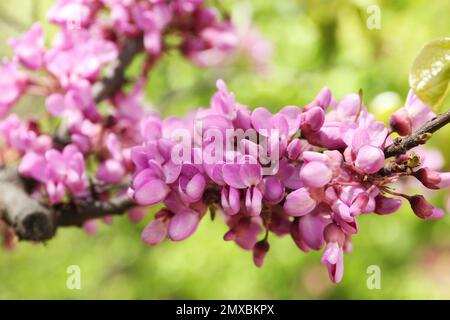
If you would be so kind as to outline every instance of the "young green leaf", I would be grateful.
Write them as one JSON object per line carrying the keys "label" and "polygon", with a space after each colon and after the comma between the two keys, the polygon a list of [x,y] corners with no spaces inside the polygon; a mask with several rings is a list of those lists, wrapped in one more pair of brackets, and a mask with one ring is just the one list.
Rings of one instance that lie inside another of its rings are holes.
{"label": "young green leaf", "polygon": [[438,110],[447,93],[448,93],[450,81],[450,38],[447,37],[434,40],[427,43],[421,50],[415,60],[411,71],[409,81],[411,87],[419,98],[425,103],[435,110]]}

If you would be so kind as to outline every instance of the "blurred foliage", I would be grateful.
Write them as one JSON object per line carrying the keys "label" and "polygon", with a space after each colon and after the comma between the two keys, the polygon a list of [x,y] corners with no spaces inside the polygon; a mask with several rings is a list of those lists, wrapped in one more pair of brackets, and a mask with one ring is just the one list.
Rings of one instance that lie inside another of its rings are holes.
{"label": "blurred foliage", "polygon": [[[199,229],[193,237],[181,243],[166,242],[154,248],[147,247],[139,239],[140,232],[151,217],[135,226],[125,218],[115,218],[112,226],[102,225],[97,235],[88,237],[79,229],[60,229],[56,238],[46,244],[19,243],[14,252],[0,251],[0,298],[117,299],[196,299],[251,299],[356,298],[361,299],[450,298],[450,219],[448,215],[440,221],[428,222],[417,219],[406,204],[401,211],[391,216],[366,215],[359,218],[361,232],[353,238],[353,252],[345,257],[345,277],[339,285],[331,284],[320,261],[320,252],[304,254],[287,238],[271,238],[271,249],[261,270],[253,266],[251,254],[221,239],[227,228],[221,221],[203,220]],[[408,74],[415,57],[422,46],[430,40],[448,36],[450,2],[436,0],[396,1],[336,0],[280,1],[261,0],[219,1],[223,7],[236,11],[251,8],[254,24],[274,45],[274,57],[265,73],[257,73],[242,62],[218,69],[198,69],[171,51],[152,73],[147,92],[149,101],[165,115],[182,115],[195,107],[208,105],[217,78],[224,78],[240,102],[253,106],[263,106],[276,110],[287,104],[302,105],[310,101],[323,86],[329,86],[337,98],[363,88],[365,101],[380,118],[386,121],[389,113],[402,105],[408,91]],[[22,1],[0,3],[0,51],[2,55],[11,55],[5,41],[38,17],[42,20],[52,0]],[[366,285],[368,265],[380,265],[382,275],[381,290],[369,290]],[[67,267],[74,264],[81,267],[81,290],[66,289]],[[374,4],[381,8],[381,30],[370,30],[366,27],[367,7]],[[444,151],[449,169],[450,149],[448,145],[449,127],[438,133],[429,144]],[[24,98],[18,109],[20,113],[42,114],[44,106],[41,100]],[[443,208],[447,194],[437,192],[432,201]],[[46,25],[47,31],[51,33],[55,30]]]}
{"label": "blurred foliage", "polygon": [[450,86],[450,38],[442,38],[428,42],[421,50],[415,60],[410,75],[410,85],[421,100],[426,103],[435,110],[439,110],[442,103],[446,96]]}

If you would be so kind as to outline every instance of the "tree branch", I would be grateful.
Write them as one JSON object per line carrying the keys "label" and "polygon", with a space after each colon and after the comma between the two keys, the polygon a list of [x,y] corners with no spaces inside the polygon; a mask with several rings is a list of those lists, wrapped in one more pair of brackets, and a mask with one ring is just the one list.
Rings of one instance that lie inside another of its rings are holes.
{"label": "tree branch", "polygon": [[106,75],[104,79],[94,87],[94,99],[96,103],[98,103],[110,97],[123,86],[126,82],[125,72],[127,68],[131,63],[136,55],[143,49],[143,41],[141,37],[137,37],[128,39],[124,44],[122,49],[116,62],[112,67],[108,75]]}
{"label": "tree branch", "polygon": [[129,199],[127,195],[117,197],[105,202],[105,201],[94,200],[88,201],[82,201],[76,204],[67,204],[55,209],[56,221],[58,227],[65,226],[82,226],[84,222],[93,219],[101,218],[110,215],[120,215],[137,205]]}
{"label": "tree branch", "polygon": [[26,190],[25,182],[18,174],[16,168],[5,168],[0,171],[0,200],[1,218],[14,229],[20,240],[43,241],[53,238],[58,227],[76,226],[81,227],[85,221],[99,218],[110,215],[120,215],[124,213],[135,205],[126,195],[115,198],[109,201],[87,200],[79,200],[75,202],[51,207],[47,207],[43,205],[37,200],[31,197]]}
{"label": "tree branch", "polygon": [[408,136],[395,139],[394,143],[385,148],[384,153],[386,158],[397,156],[405,153],[409,150],[419,145],[424,144],[431,136],[435,132],[450,122],[450,109],[441,115],[440,115],[429,121],[418,130],[412,134]]}
{"label": "tree branch", "polygon": [[27,193],[24,181],[20,178],[17,172],[17,168],[5,168],[0,171],[0,200],[1,218],[13,228],[20,239],[36,241],[43,241],[51,238],[54,236],[56,229],[52,213],[50,209],[40,204],[37,200],[33,198]]}

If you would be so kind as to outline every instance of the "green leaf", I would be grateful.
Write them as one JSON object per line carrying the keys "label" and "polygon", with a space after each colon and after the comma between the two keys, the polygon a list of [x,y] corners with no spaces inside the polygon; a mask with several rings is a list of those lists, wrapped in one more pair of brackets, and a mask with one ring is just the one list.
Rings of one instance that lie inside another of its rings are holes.
{"label": "green leaf", "polygon": [[422,48],[415,60],[410,75],[410,86],[421,100],[433,109],[437,111],[445,98],[449,90],[450,78],[450,38],[446,37],[431,41]]}

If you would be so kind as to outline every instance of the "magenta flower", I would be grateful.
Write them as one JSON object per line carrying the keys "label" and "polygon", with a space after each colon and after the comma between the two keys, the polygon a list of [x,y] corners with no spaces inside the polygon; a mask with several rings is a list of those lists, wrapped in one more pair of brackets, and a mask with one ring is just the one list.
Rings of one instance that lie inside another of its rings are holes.
{"label": "magenta flower", "polygon": [[311,195],[306,188],[300,188],[289,194],[286,198],[284,205],[284,209],[287,214],[296,217],[305,215],[312,211],[317,205],[317,201],[311,197]]}
{"label": "magenta flower", "polygon": [[304,248],[305,247],[308,249],[319,250],[323,247],[324,243],[323,233],[326,226],[332,222],[330,212],[327,207],[322,205],[323,206],[318,206],[315,210],[310,213],[299,218],[298,223],[298,236],[301,240]]}
{"label": "magenta flower", "polygon": [[186,36],[182,45],[182,52],[194,63],[202,67],[218,65],[222,64],[226,59],[228,54],[237,47],[239,40],[236,32],[232,24],[227,21],[219,22],[216,11],[205,8],[199,8],[195,13],[195,23],[192,34]]}
{"label": "magenta flower", "polygon": [[20,72],[16,62],[9,62],[4,59],[0,66],[0,92],[3,92],[0,96],[0,118],[6,115],[12,107],[20,98],[24,93],[27,87],[28,81],[27,76]]}
{"label": "magenta flower", "polygon": [[300,172],[300,177],[305,186],[319,188],[324,186],[329,183],[332,177],[332,171],[322,162],[317,161],[313,161],[305,164],[302,168]]}
{"label": "magenta flower", "polygon": [[355,162],[355,165],[360,168],[365,172],[371,174],[369,173],[374,173],[381,169],[384,165],[384,154],[382,150],[376,147],[372,146],[365,146],[358,150]]}
{"label": "magenta flower", "polygon": [[44,184],[49,198],[50,203],[55,204],[61,202],[67,191],[75,197],[81,197],[86,196],[89,184],[85,168],[83,155],[79,151],[74,145],[67,145],[62,152],[54,149],[50,149],[43,154],[39,154],[34,152],[29,152],[23,157],[19,167],[19,172],[26,177],[30,177]]}
{"label": "magenta flower", "polygon": [[398,133],[399,135],[404,136],[408,135],[412,133],[412,121],[409,114],[407,109],[406,108],[402,108],[393,113],[389,119],[389,123],[392,130]]}
{"label": "magenta flower", "polygon": [[261,221],[260,217],[251,217],[239,215],[236,215],[228,218],[227,223],[230,229],[224,236],[224,241],[233,241],[237,244],[244,249],[248,250],[252,250],[258,241],[258,235],[262,232]]}
{"label": "magenta flower", "polygon": [[142,240],[146,243],[150,245],[155,245],[159,243],[165,239],[167,235],[168,229],[171,214],[167,209],[163,209],[155,214],[155,219],[149,224],[145,227],[141,235]]}
{"label": "magenta flower", "polygon": [[427,167],[422,168],[412,174],[422,183],[422,184],[428,188],[433,189],[442,189],[446,188],[450,186],[450,172],[445,172],[443,173],[432,170]]}
{"label": "magenta flower", "polygon": [[20,153],[23,154],[31,150],[37,153],[41,154],[48,150],[52,147],[52,141],[50,136],[40,134],[39,130],[35,126],[35,124],[31,121],[27,123],[22,123],[17,115],[13,114],[7,118],[0,122],[0,132],[7,146]]}
{"label": "magenta flower", "polygon": [[211,104],[211,109],[218,113],[228,117],[230,120],[234,120],[237,116],[236,114],[237,110],[235,98],[234,93],[228,91],[226,84],[223,80],[218,80],[216,84],[217,92],[212,96],[210,104]]}
{"label": "magenta flower", "polygon": [[270,248],[270,246],[267,240],[261,240],[254,245],[253,250],[253,259],[254,263],[257,267],[261,267],[268,252]]}
{"label": "magenta flower", "polygon": [[222,170],[223,178],[227,185],[237,189],[243,189],[254,186],[258,185],[262,178],[261,167],[253,157],[249,156],[244,156],[239,158],[236,163],[227,163],[223,165]]}
{"label": "magenta flower", "polygon": [[66,30],[59,33],[53,43],[53,47],[46,53],[45,60],[46,67],[51,73],[57,77],[63,86],[67,86],[75,79],[79,79],[96,80],[103,66],[115,60],[118,55],[118,51],[116,45],[109,41],[99,38],[94,37],[88,30],[82,29],[78,30]]}
{"label": "magenta flower", "polygon": [[9,45],[14,49],[14,53],[21,63],[27,68],[31,70],[36,70],[42,67],[44,62],[44,55],[45,51],[44,44],[44,37],[42,27],[39,23],[35,23],[30,30],[24,33],[20,38],[16,39],[9,39]]}
{"label": "magenta flower", "polygon": [[415,214],[419,217],[423,219],[430,220],[435,220],[439,219],[444,216],[445,212],[442,209],[436,208],[433,206],[428,202],[426,200],[422,195],[416,195],[414,196],[413,196],[408,199],[410,203],[412,209]]}
{"label": "magenta flower", "polygon": [[313,107],[308,110],[302,114],[302,118],[301,129],[304,134],[308,134],[312,132],[318,132],[322,127],[325,121],[325,114],[324,110],[320,107],[316,106],[318,107]]}
{"label": "magenta flower", "polygon": [[231,187],[223,187],[221,193],[221,203],[222,207],[227,215],[234,215],[238,213],[239,213],[241,204],[240,193],[238,189]]}
{"label": "magenta flower", "polygon": [[119,141],[116,135],[111,133],[105,139],[105,143],[111,157],[102,163],[101,164],[96,174],[96,178],[101,181],[107,184],[116,184],[122,181],[125,176],[127,172],[126,164],[126,160],[124,155]]}
{"label": "magenta flower", "polygon": [[193,165],[189,164],[183,164],[178,181],[178,192],[181,198],[187,203],[194,203],[200,201],[203,195],[206,185],[206,180],[202,172],[198,168]]}
{"label": "magenta flower", "polygon": [[376,200],[376,204],[375,213],[383,215],[390,214],[400,209],[402,202],[400,199],[394,198],[389,198],[379,195],[374,199]]}
{"label": "magenta flower", "polygon": [[80,80],[75,83],[70,84],[66,89],[64,94],[56,93],[49,96],[46,101],[47,110],[54,116],[60,116],[64,114],[69,115],[72,111],[81,112],[85,116],[94,120],[99,116],[96,110],[96,106],[93,98],[91,84],[85,80]]}
{"label": "magenta flower", "polygon": [[343,259],[343,247],[345,239],[345,235],[338,226],[334,224],[329,224],[326,228],[324,232],[324,237],[327,244],[326,248],[323,253],[322,258],[322,263],[326,265],[329,275],[331,282],[338,283],[342,280],[344,268]]}
{"label": "magenta flower", "polygon": [[77,28],[86,27],[92,23],[95,11],[99,8],[97,2],[88,0],[72,1],[74,0],[59,0],[56,5],[51,8],[47,15],[47,19],[51,22],[59,25],[64,28],[77,29]]}
{"label": "magenta flower", "polygon": [[62,188],[66,188],[75,196],[81,196],[85,195],[88,185],[88,181],[85,169],[83,156],[74,145],[67,145],[62,152],[53,149],[46,152],[45,156],[46,162],[46,179],[52,192],[48,189],[49,194],[56,192],[59,196]]}
{"label": "magenta flower", "polygon": [[318,94],[314,99],[313,101],[308,104],[304,107],[305,111],[315,107],[319,107],[323,109],[325,111],[327,110],[329,106],[335,103],[331,91],[328,87],[324,87]]}

